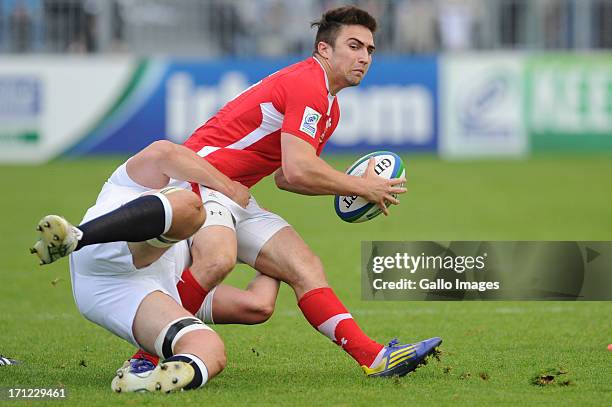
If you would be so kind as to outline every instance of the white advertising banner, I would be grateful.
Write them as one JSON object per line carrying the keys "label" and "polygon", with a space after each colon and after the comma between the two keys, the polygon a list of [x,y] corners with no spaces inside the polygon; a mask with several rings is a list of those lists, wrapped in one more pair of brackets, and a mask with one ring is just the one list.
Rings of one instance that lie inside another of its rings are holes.
{"label": "white advertising banner", "polygon": [[0,162],[44,162],[56,156],[77,141],[111,109],[132,75],[135,63],[131,58],[33,57],[18,58],[2,57],[0,61]]}
{"label": "white advertising banner", "polygon": [[466,158],[496,156],[519,157],[528,152],[528,140],[524,118],[523,93],[524,57],[519,54],[462,54],[444,56],[441,61],[440,72],[441,128],[439,146],[441,155],[446,158]]}

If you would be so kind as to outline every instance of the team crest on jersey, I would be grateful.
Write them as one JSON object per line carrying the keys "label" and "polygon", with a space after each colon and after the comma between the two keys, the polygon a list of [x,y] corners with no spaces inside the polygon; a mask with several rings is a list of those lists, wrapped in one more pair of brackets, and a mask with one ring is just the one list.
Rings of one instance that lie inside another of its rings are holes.
{"label": "team crest on jersey", "polygon": [[315,138],[317,129],[317,125],[322,116],[319,112],[307,106],[305,108],[300,128],[300,132],[301,131],[309,135],[310,137]]}

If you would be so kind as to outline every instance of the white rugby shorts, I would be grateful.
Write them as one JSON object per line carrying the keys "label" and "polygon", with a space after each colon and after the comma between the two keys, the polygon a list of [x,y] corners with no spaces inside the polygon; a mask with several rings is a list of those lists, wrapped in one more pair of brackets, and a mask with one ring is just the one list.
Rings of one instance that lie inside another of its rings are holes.
{"label": "white rugby shorts", "polygon": [[238,246],[237,251],[238,260],[253,267],[260,251],[266,242],[281,229],[290,225],[281,217],[260,207],[252,195],[246,208],[242,207],[220,192],[206,188],[205,186],[200,185],[193,190],[201,197],[207,212],[206,220],[202,228],[215,225],[228,227],[236,232]]}
{"label": "white rugby shorts", "polygon": [[[131,253],[126,242],[118,242],[98,244],[87,246],[70,255],[70,264],[73,292],[78,309],[87,319],[103,327],[136,346],[140,347],[133,335],[132,328],[137,309],[144,298],[153,291],[164,292],[181,304],[176,285],[184,269],[191,264],[188,241],[181,241],[167,250],[162,257],[148,267],[137,269],[133,266]],[[109,212],[150,190],[133,182],[128,176],[123,163],[111,176],[104,186],[94,206],[87,211],[82,223]],[[184,183],[184,188],[189,188],[188,184]]]}
{"label": "white rugby shorts", "polygon": [[[113,242],[87,246],[69,255],[74,299],[80,312],[88,319],[136,346],[140,347],[133,335],[132,326],[139,305],[148,294],[155,291],[164,292],[181,304],[176,286],[185,268],[191,266],[191,257],[189,249],[190,239],[178,243],[167,250],[162,257],[148,267],[137,269],[133,266],[131,253],[126,242]],[[279,216],[260,207],[252,197],[246,209],[219,192],[200,186],[199,192],[207,212],[207,218],[203,227],[218,225],[228,227],[236,231],[238,244],[238,260],[253,266],[261,248],[275,233],[289,224]],[[103,187],[94,206],[89,209],[81,223],[103,215],[140,196],[150,190],[129,179],[124,162],[111,176]],[[191,189],[188,183],[172,180],[169,186]]]}

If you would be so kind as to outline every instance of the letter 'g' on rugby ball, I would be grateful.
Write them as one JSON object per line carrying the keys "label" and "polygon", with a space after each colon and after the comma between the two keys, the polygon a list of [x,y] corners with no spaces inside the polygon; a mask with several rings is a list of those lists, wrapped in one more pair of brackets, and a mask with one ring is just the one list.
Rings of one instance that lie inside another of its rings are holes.
{"label": "letter 'g' on rugby ball", "polygon": [[[369,159],[375,157],[375,171],[377,175],[387,179],[399,178],[405,176],[405,167],[403,162],[397,154],[387,151],[378,151],[366,155],[360,158],[350,166],[346,173],[355,176],[362,176],[365,172],[367,168]],[[359,196],[340,196],[336,195],[334,202],[335,210],[338,216],[343,220],[350,223],[358,223],[367,221],[372,219],[379,215],[382,211],[379,207]]]}

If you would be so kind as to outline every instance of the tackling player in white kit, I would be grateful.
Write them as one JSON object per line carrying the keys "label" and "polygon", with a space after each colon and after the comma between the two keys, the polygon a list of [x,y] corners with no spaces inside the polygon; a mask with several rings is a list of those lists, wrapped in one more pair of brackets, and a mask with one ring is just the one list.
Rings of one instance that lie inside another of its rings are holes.
{"label": "tackling player in white kit", "polygon": [[112,385],[114,391],[168,391],[201,387],[226,366],[223,342],[215,332],[182,307],[176,285],[182,272],[191,262],[188,238],[200,229],[207,216],[200,198],[188,189],[188,184],[179,180],[200,182],[224,192],[245,207],[249,199],[248,189],[223,175],[187,148],[164,141],[152,144],[115,170],[103,187],[94,206],[87,211],[82,224],[75,228],[58,216],[46,216],[37,224],[41,237],[31,250],[39,256],[43,265],[70,253],[70,266],[74,298],[80,312],[87,318],[136,346],[144,348],[164,359],[155,369],[141,372],[126,368],[120,370]]}

